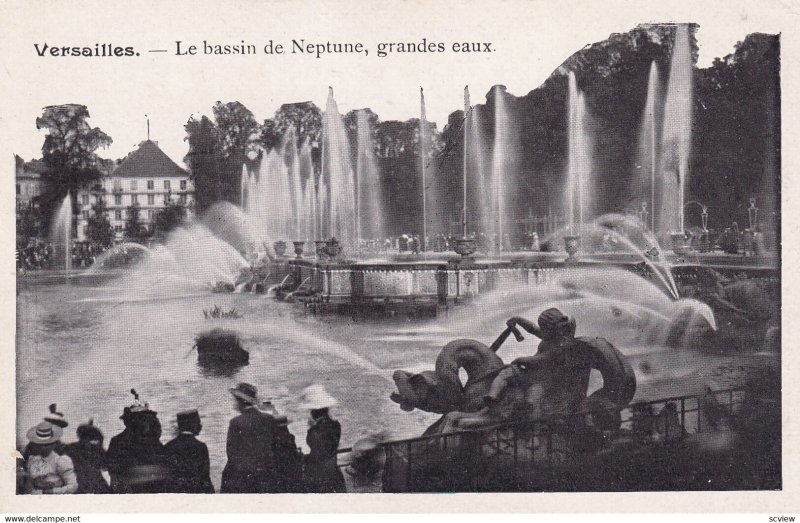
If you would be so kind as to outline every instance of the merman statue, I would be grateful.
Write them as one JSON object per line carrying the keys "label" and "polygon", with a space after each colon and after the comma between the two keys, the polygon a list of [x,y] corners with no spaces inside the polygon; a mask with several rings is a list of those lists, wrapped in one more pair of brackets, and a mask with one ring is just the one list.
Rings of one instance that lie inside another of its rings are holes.
{"label": "merman statue", "polygon": [[[507,323],[509,327],[518,326],[542,339],[536,355],[516,359],[495,378],[485,400],[488,407],[500,402],[510,385],[523,388],[537,384],[542,388],[539,403],[539,416],[546,417],[582,412],[594,412],[597,425],[608,425],[609,429],[619,427],[619,411],[629,404],[636,392],[636,381],[634,371],[622,353],[603,338],[575,337],[576,323],[555,307],[542,312],[538,320],[538,327],[528,320],[518,317],[511,318]],[[603,381],[602,387],[587,398],[589,378],[592,369],[599,371]]]}
{"label": "merman statue", "polygon": [[[399,391],[391,397],[407,411],[415,408],[445,414],[425,434],[444,433],[478,428],[512,420],[541,418],[580,412],[592,412],[593,421],[598,428],[610,430],[619,426],[620,412],[633,398],[636,388],[635,376],[632,368],[623,355],[605,339],[575,337],[576,323],[556,309],[548,309],[541,314],[536,325],[524,318],[514,317],[507,321],[507,328],[490,347],[471,340],[458,340],[445,347],[437,359],[436,370],[415,374],[399,371],[393,375]],[[519,342],[523,339],[517,328],[518,326],[542,339],[536,355],[516,359],[509,365],[503,365],[495,353],[511,333]],[[602,388],[587,397],[591,369],[598,370],[604,382]],[[469,379],[463,389],[453,377],[468,360],[471,364],[468,373]],[[467,360],[463,357],[467,354],[473,355]]]}

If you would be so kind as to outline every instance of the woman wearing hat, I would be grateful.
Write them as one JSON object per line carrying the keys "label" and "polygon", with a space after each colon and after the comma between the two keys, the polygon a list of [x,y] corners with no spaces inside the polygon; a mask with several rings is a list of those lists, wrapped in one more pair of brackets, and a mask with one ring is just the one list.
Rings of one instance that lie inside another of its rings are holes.
{"label": "woman wearing hat", "polygon": [[312,493],[342,493],[346,492],[344,477],[338,467],[337,454],[341,433],[341,426],[339,422],[331,418],[329,414],[329,409],[337,405],[337,401],[327,393],[321,385],[312,385],[304,390],[303,394],[304,398],[301,408],[310,410],[309,428],[307,433],[306,442],[310,450],[305,462],[304,476],[306,491]]}
{"label": "woman wearing hat", "polygon": [[82,494],[107,494],[112,492],[108,483],[101,473],[106,467],[106,455],[103,447],[104,435],[91,419],[87,423],[79,425],[77,429],[78,441],[65,446],[65,453],[72,459],[79,486],[77,493]]}
{"label": "woman wearing hat", "polygon": [[44,420],[27,432],[29,457],[27,461],[26,472],[27,472],[26,485],[27,492],[33,494],[64,494],[75,493],[78,489],[78,484],[72,460],[68,456],[55,453],[55,447],[60,441],[63,429]]}

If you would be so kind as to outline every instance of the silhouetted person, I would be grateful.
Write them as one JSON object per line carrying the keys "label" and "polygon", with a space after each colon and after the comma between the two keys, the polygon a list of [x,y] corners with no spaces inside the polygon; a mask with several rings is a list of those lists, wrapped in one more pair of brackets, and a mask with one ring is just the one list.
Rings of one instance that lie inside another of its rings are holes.
{"label": "silhouetted person", "polygon": [[346,493],[344,478],[337,462],[337,452],[341,435],[341,426],[339,422],[331,418],[329,414],[329,408],[339,403],[326,392],[322,386],[313,385],[304,390],[305,399],[300,408],[310,409],[309,427],[306,438],[306,442],[311,452],[306,456],[304,472],[306,491],[312,493]]}
{"label": "silhouetted person", "polygon": [[275,493],[299,493],[304,492],[302,463],[302,454],[297,447],[294,435],[288,429],[288,421],[286,416],[280,415],[270,401],[264,401],[261,406],[262,411],[274,420],[274,429],[272,441],[272,447],[275,464],[276,482]]}
{"label": "silhouetted person", "polygon": [[171,491],[177,493],[215,493],[210,477],[210,462],[208,450],[206,444],[196,439],[202,428],[200,417],[197,410],[190,410],[177,413],[178,435],[164,446],[170,467],[171,483]]}
{"label": "silhouetted person", "polygon": [[147,404],[139,401],[138,393],[131,389],[135,397],[135,404],[125,408],[121,418],[126,427],[123,432],[111,438],[107,454],[107,464],[111,479],[112,490],[116,493],[153,493],[166,492],[168,488],[169,472],[165,458],[163,446],[160,441],[161,425],[156,412],[150,410]]}
{"label": "silhouetted person", "polygon": [[77,430],[79,441],[65,446],[65,452],[73,461],[79,487],[77,493],[98,494],[106,494],[111,493],[111,488],[102,474],[102,470],[106,469],[106,455],[103,445],[104,437],[101,431],[93,424],[91,418],[88,423],[80,425]]}
{"label": "silhouetted person", "polygon": [[257,388],[247,383],[240,383],[237,387],[230,390],[236,401],[236,407],[240,414],[232,419],[229,425],[226,448],[228,460],[222,474],[221,493],[265,493],[276,492],[278,488],[276,465],[272,447],[276,423],[272,417],[260,411],[258,407],[261,403],[257,395]]}

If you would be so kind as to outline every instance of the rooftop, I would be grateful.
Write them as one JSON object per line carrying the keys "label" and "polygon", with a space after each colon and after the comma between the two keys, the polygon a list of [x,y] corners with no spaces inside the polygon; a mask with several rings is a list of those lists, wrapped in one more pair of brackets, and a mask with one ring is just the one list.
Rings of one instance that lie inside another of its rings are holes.
{"label": "rooftop", "polygon": [[167,177],[184,177],[188,176],[188,172],[179,166],[173,161],[160,149],[156,143],[150,140],[146,140],[140,144],[139,148],[129,154],[116,169],[112,173],[112,177],[133,177],[144,178]]}

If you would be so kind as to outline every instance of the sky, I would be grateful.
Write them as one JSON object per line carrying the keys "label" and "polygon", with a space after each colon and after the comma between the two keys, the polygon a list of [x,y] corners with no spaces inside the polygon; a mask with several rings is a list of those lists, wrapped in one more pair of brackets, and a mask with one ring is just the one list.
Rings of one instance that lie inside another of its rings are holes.
{"label": "sky", "polygon": [[[19,92],[4,116],[9,134],[5,144],[26,160],[40,156],[44,133],[34,127],[43,106],[75,102],[89,107],[90,123],[112,136],[113,144],[99,154],[108,158],[122,158],[147,137],[146,114],[150,121],[150,136],[179,165],[188,149],[183,126],[191,116],[210,115],[214,101],[240,101],[261,121],[272,116],[282,103],[311,101],[323,109],[329,85],[333,87],[340,112],[369,107],[385,120],[419,117],[419,86],[425,87],[427,118],[442,128],[451,112],[463,106],[463,87],[469,84],[473,103],[480,103],[493,84],[505,84],[511,94],[523,95],[539,86],[566,58],[584,46],[607,38],[613,32],[625,32],[644,22],[698,22],[699,67],[707,67],[715,57],[732,53],[734,45],[752,31],[780,33],[776,17],[719,4],[717,8],[688,15],[659,6],[641,10],[642,3],[616,2],[626,7],[615,12],[588,12],[586,2],[564,0],[557,3],[530,1],[399,3],[388,12],[377,3],[328,2],[309,4],[301,2],[234,0],[199,3],[161,3],[146,1],[119,4],[116,8],[72,9],[60,4],[26,3],[35,19],[12,26],[3,39],[0,75]],[[191,43],[237,44],[244,40],[260,49],[268,42],[290,44],[292,39],[310,42],[363,42],[370,55],[329,56],[285,55],[224,56],[175,56],[178,40],[185,50]],[[374,51],[379,42],[420,42],[424,40],[444,43],[449,51],[453,42],[491,42],[494,53],[440,53],[396,54],[380,59]],[[57,46],[107,44],[133,46],[142,56],[127,58],[38,57],[33,44]],[[152,49],[167,49],[167,53],[148,53]]]}

